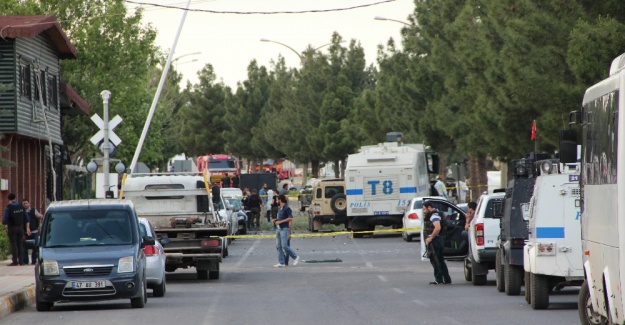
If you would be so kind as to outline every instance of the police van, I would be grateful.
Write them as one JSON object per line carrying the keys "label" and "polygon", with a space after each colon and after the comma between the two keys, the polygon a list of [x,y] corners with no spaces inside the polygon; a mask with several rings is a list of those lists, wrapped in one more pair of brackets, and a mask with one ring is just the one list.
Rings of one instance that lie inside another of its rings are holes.
{"label": "police van", "polygon": [[582,257],[580,214],[580,207],[579,164],[560,164],[558,160],[544,160],[536,163],[539,167],[540,175],[536,179],[533,195],[530,203],[528,237],[524,247],[525,295],[526,301],[535,309],[546,309],[549,305],[549,294],[553,288],[561,288],[565,286],[579,286],[583,283],[584,275]]}
{"label": "police van", "polygon": [[387,134],[387,142],[376,145],[361,147],[358,153],[349,155],[345,172],[347,207],[348,228],[355,232],[353,237],[363,237],[362,231],[373,231],[376,225],[401,227],[403,216],[412,198],[430,195],[430,188],[428,172],[436,173],[437,170],[429,170],[427,165],[434,169],[437,164],[437,156],[429,153],[430,163],[426,154],[426,147],[422,144],[402,144],[401,139],[401,133],[393,132]]}

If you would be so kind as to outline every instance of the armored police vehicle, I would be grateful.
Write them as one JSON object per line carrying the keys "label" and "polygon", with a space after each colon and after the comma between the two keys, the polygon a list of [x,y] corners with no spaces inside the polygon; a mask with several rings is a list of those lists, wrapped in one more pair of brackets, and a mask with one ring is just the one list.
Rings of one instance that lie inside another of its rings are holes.
{"label": "armored police vehicle", "polygon": [[505,291],[507,295],[519,295],[523,280],[524,275],[523,262],[523,249],[525,241],[527,238],[527,221],[529,213],[529,205],[533,192],[535,181],[533,166],[533,159],[529,158],[518,160],[512,162],[514,174],[514,178],[508,182],[505,198],[503,204],[503,215],[500,223],[501,227],[500,236],[497,247],[495,265],[497,290],[501,292]]}
{"label": "armored police vehicle", "polygon": [[[608,77],[587,89],[584,95],[581,111],[571,112],[571,124],[580,124],[582,129],[581,180],[581,227],[585,282],[581,287],[578,302],[578,310],[582,324],[599,324],[612,323],[623,324],[625,320],[625,296],[622,291],[625,284],[625,248],[625,225],[625,205],[622,198],[625,194],[625,143],[622,132],[625,126],[625,96],[621,92],[625,87],[625,53],[613,60]],[[561,136],[561,149],[575,146],[577,138],[573,131],[568,134],[563,132]],[[575,155],[570,155],[561,162],[575,162]]]}
{"label": "armored police vehicle", "polygon": [[579,164],[559,164],[559,160],[545,160],[536,162],[541,175],[537,177],[530,206],[528,236],[524,249],[525,291],[526,300],[535,309],[546,309],[549,305],[549,294],[553,288],[561,288],[565,286],[580,286],[584,280],[581,243],[580,208]]}
{"label": "armored police vehicle", "polygon": [[363,237],[362,231],[373,231],[376,225],[401,227],[403,216],[411,199],[415,197],[430,195],[429,186],[428,171],[436,174],[437,170],[428,170],[428,165],[437,166],[437,155],[431,154],[432,161],[428,163],[425,146],[421,144],[405,144],[401,142],[401,133],[392,132],[387,135],[387,142],[376,145],[361,147],[359,152],[348,156],[345,174],[346,188],[348,228],[355,232],[353,237]]}

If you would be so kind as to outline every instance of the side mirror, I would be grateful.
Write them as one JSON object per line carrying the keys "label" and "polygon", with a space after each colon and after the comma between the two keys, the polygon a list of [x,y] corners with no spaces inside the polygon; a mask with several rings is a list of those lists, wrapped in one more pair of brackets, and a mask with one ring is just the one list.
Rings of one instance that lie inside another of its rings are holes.
{"label": "side mirror", "polygon": [[503,201],[499,201],[497,202],[493,202],[493,217],[496,218],[502,218],[503,216]]}
{"label": "side mirror", "polygon": [[561,130],[560,133],[560,141],[559,145],[560,153],[560,163],[573,163],[577,162],[577,132],[574,130]]}
{"label": "side mirror", "polygon": [[159,241],[161,244],[162,245],[164,246],[170,243],[171,242],[170,238],[166,237],[162,237]]}
{"label": "side mirror", "polygon": [[144,238],[143,236],[142,245],[140,246],[145,247],[147,245],[155,245],[155,239],[153,237],[149,236],[145,236]]}

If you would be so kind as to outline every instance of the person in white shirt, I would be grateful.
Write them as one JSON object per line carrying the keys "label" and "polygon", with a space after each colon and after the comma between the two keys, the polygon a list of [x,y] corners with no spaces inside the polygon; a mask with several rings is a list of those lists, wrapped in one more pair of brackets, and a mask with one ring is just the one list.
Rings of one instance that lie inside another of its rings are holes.
{"label": "person in white shirt", "polygon": [[448,197],[445,183],[442,182],[439,176],[436,177],[436,182],[434,185],[434,187],[437,191],[439,196],[445,197],[446,198]]}
{"label": "person in white shirt", "polygon": [[275,194],[276,193],[270,187],[267,191],[267,200],[265,206],[267,210],[266,209],[267,222],[270,223],[271,223],[271,203]]}

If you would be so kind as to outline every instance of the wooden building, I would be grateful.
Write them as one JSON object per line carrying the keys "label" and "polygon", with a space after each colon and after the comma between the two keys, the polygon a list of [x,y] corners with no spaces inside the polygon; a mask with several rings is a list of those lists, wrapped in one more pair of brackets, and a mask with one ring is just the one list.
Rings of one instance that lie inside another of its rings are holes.
{"label": "wooden building", "polygon": [[48,201],[62,199],[62,163],[64,151],[61,133],[62,114],[88,114],[88,104],[68,85],[61,83],[61,59],[76,59],[76,50],[53,15],[42,15],[38,16],[0,16],[0,132],[5,136],[0,140],[0,144],[10,149],[0,154],[5,159],[13,162],[14,166],[0,168],[0,205],[6,206],[8,193],[13,192],[19,199],[28,198],[38,210],[43,211]]}

